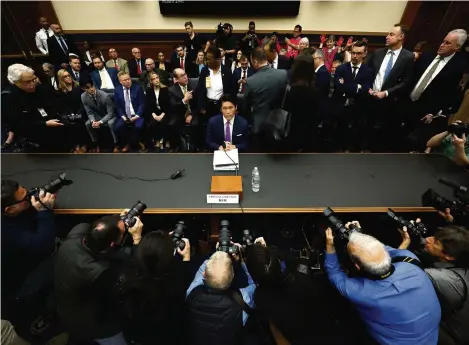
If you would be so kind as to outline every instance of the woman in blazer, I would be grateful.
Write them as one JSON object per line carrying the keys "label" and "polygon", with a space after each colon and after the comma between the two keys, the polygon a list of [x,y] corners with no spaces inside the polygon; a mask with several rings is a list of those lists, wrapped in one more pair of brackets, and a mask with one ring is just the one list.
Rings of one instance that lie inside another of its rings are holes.
{"label": "woman in blazer", "polygon": [[167,87],[160,82],[159,75],[154,72],[150,72],[150,87],[146,89],[145,113],[145,117],[147,125],[147,133],[148,147],[151,147],[152,141],[155,142],[154,146],[157,152],[166,151],[170,151],[170,142],[172,138],[172,131],[169,125],[170,115],[169,113],[170,107],[168,91]]}

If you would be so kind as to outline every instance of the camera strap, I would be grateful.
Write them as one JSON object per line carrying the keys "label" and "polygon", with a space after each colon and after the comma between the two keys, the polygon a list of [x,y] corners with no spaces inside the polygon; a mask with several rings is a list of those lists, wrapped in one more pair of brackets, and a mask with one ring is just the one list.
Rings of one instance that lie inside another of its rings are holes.
{"label": "camera strap", "polygon": [[410,263],[422,269],[423,269],[421,265],[420,261],[414,258],[406,256],[397,256],[392,258],[391,263],[395,263],[402,262]]}
{"label": "camera strap", "polygon": [[246,304],[242,297],[242,296],[239,291],[230,291],[230,294],[232,298],[236,303],[240,305],[243,311],[250,316],[253,314],[253,309]]}

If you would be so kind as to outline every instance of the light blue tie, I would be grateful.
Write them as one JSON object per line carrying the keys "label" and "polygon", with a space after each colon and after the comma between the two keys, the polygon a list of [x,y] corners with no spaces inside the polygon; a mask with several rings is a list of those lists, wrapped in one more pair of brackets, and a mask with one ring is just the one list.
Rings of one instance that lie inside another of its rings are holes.
{"label": "light blue tie", "polygon": [[383,83],[387,78],[392,69],[393,65],[393,60],[394,52],[390,51],[389,53],[391,54],[390,58],[386,67],[384,74]]}
{"label": "light blue tie", "polygon": [[126,89],[125,92],[125,111],[128,118],[131,118],[130,103],[130,98],[129,89]]}

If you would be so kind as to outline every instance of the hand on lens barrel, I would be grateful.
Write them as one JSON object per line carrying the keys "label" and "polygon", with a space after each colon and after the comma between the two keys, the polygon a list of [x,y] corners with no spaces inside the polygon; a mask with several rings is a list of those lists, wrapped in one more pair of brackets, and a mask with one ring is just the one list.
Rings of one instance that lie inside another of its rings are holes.
{"label": "hand on lens barrel", "polygon": [[[407,249],[409,246],[411,242],[411,240],[407,227],[404,226],[402,229],[398,228],[399,233],[400,232],[402,239],[402,241],[398,249]],[[413,220],[409,221],[413,224],[414,223],[420,223],[421,221],[421,219],[417,218],[415,222]]]}
{"label": "hand on lens barrel", "polygon": [[39,200],[36,200],[35,196],[31,196],[31,203],[34,208],[38,211],[52,210],[54,206],[55,200],[55,195],[50,193],[45,193],[44,190],[40,190],[39,195]]}
{"label": "hand on lens barrel", "polygon": [[333,233],[331,228],[328,228],[325,233],[326,235],[326,252],[330,254],[335,253],[334,238]]}
{"label": "hand on lens barrel", "polygon": [[190,247],[190,243],[188,239],[186,238],[182,238],[183,242],[184,240],[185,246],[183,250],[182,250],[179,248],[177,248],[177,252],[183,259],[183,261],[190,261],[190,251],[191,253]]}
{"label": "hand on lens barrel", "polygon": [[352,224],[356,226],[357,228],[361,229],[361,226],[359,222],[357,221],[351,221],[353,222],[349,222],[345,224],[345,226],[348,230],[351,224],[352,226]]}
{"label": "hand on lens barrel", "polygon": [[254,242],[255,244],[259,244],[265,247],[267,247],[267,245],[263,237],[258,237],[260,238],[256,238]]}
{"label": "hand on lens barrel", "polygon": [[445,212],[439,211],[438,212],[439,215],[444,218],[447,223],[453,223],[454,219],[454,217],[452,216],[449,208],[447,208],[446,207]]}

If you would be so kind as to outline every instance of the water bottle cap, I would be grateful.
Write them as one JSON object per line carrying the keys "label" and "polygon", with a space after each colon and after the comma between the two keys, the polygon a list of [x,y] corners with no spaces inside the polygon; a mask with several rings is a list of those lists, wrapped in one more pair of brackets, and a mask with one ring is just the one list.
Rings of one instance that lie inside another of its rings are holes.
{"label": "water bottle cap", "polygon": [[258,170],[258,167],[254,167],[255,170]]}

